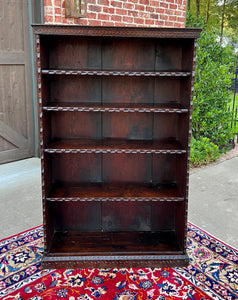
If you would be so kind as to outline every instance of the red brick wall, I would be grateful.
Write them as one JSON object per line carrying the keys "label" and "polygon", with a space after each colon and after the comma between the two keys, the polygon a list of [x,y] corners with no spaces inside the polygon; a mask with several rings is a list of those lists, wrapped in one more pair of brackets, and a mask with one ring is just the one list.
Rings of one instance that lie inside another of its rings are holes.
{"label": "red brick wall", "polygon": [[185,27],[186,0],[86,0],[87,4],[85,17],[77,18],[65,18],[65,0],[44,0],[45,23],[52,24],[76,24],[83,25],[116,26],[141,26],[164,27]]}

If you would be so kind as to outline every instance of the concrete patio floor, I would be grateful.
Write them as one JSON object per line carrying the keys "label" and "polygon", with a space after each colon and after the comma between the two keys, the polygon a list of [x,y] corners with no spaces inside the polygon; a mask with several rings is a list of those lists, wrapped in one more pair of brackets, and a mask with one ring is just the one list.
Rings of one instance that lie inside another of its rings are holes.
{"label": "concrete patio floor", "polygon": [[[225,242],[238,249],[238,156],[202,169],[194,171],[190,176],[189,206],[188,213],[189,221],[200,227]],[[0,165],[0,209],[1,213],[0,222],[1,229],[0,234],[0,239],[5,238],[36,226],[42,224],[41,185],[40,159],[35,158],[28,159],[6,164]]]}

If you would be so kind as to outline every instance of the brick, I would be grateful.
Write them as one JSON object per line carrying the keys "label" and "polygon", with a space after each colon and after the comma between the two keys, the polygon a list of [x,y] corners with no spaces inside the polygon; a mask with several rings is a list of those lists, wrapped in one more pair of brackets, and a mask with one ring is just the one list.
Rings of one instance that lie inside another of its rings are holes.
{"label": "brick", "polygon": [[134,10],[130,10],[129,12],[128,10],[128,15],[131,16],[138,17],[138,11]]}
{"label": "brick", "polygon": [[90,19],[97,19],[97,14],[92,12],[87,12],[87,18]]}
{"label": "brick", "polygon": [[127,10],[123,9],[116,9],[116,14],[121,15],[127,15]]}
{"label": "brick", "polygon": [[111,1],[111,6],[117,7],[120,8],[122,7],[122,3],[118,1]]}
{"label": "brick", "polygon": [[125,23],[121,22],[115,22],[115,26],[121,27],[119,26],[124,27],[126,26]]}
{"label": "brick", "polygon": [[101,12],[101,7],[96,5],[88,5],[88,11],[97,12]]}
{"label": "brick", "polygon": [[63,24],[68,24],[68,19],[67,18],[63,18],[62,20]]}
{"label": "brick", "polygon": [[177,21],[177,17],[175,16],[169,16],[169,21]]}
{"label": "brick", "polygon": [[88,20],[88,25],[93,26],[101,26],[102,22],[99,20]]}
{"label": "brick", "polygon": [[53,15],[53,7],[48,6],[44,8],[44,11],[46,15]]}
{"label": "brick", "polygon": [[102,5],[109,6],[109,0],[97,0],[99,5]]}
{"label": "brick", "polygon": [[121,16],[117,15],[111,15],[111,21],[114,21],[121,22],[122,18]]}
{"label": "brick", "polygon": [[172,9],[177,10],[177,6],[178,8],[177,4],[169,4],[169,9]]}
{"label": "brick", "polygon": [[86,26],[88,22],[88,20],[84,18],[76,18],[75,20],[75,24],[82,25]]}
{"label": "brick", "polygon": [[166,9],[165,12],[165,14],[172,15],[174,14],[174,11],[169,9]]}
{"label": "brick", "polygon": [[154,25],[155,23],[155,21],[150,19],[146,19],[148,20],[145,20],[145,25]]}
{"label": "brick", "polygon": [[147,12],[139,12],[139,17],[146,19],[150,18],[150,16],[151,14]]}
{"label": "brick", "polygon": [[134,18],[134,22],[138,24],[144,24],[144,19],[140,18]]}
{"label": "brick", "polygon": [[163,8],[156,8],[155,12],[160,14],[164,14],[165,13],[165,9]]}
{"label": "brick", "polygon": [[161,27],[165,27],[165,21],[161,20],[156,20],[155,23],[156,26]]}
{"label": "brick", "polygon": [[123,16],[122,21],[128,23],[133,23],[133,17],[127,16]]}
{"label": "brick", "polygon": [[60,14],[61,16],[62,12],[61,8],[55,8],[55,14]]}
{"label": "brick", "polygon": [[134,4],[130,3],[123,3],[123,8],[128,9],[134,9]]}
{"label": "brick", "polygon": [[110,7],[103,7],[103,12],[105,13],[114,14],[115,10],[114,8]]}
{"label": "brick", "polygon": [[185,11],[186,10],[186,6],[182,5],[178,5],[178,10]]}
{"label": "brick", "polygon": [[168,15],[162,14],[160,16],[161,21],[162,20],[168,20]]}
{"label": "brick", "polygon": [[60,16],[55,16],[55,20],[53,20],[57,23],[61,23],[62,19],[62,17]]}
{"label": "brick", "polygon": [[168,4],[163,2],[162,2],[158,5],[161,7],[168,8]]}
{"label": "brick", "polygon": [[182,17],[177,17],[177,21],[180,22],[184,22],[186,20]]}
{"label": "brick", "polygon": [[181,28],[185,27],[183,26],[185,25],[177,22],[175,22],[174,25],[174,27]]}
{"label": "brick", "polygon": [[115,26],[114,22],[104,21],[102,21],[102,26]]}
{"label": "brick", "polygon": [[153,1],[151,0],[150,2],[150,6],[155,6],[156,8],[159,4],[158,1]]}
{"label": "brick", "polygon": [[153,12],[154,12],[155,8],[150,6],[146,6],[146,11]]}
{"label": "brick", "polygon": [[140,2],[138,3],[145,5],[149,5],[150,4],[149,0],[140,0]]}
{"label": "brick", "polygon": [[151,18],[154,19],[158,19],[158,14],[151,14]]}
{"label": "brick", "polygon": [[61,0],[54,0],[54,5],[57,6],[62,7],[62,5]]}
{"label": "brick", "polygon": [[100,20],[105,20],[103,21],[108,20],[109,20],[109,15],[107,14],[99,13],[97,17],[99,21]]}
{"label": "brick", "polygon": [[53,16],[51,15],[45,15],[45,23],[53,22]]}
{"label": "brick", "polygon": [[174,22],[169,21],[165,21],[165,26],[168,27],[173,27],[174,26]]}
{"label": "brick", "polygon": [[48,6],[52,6],[52,0],[44,0],[44,7]]}
{"label": "brick", "polygon": [[135,10],[142,11],[146,10],[145,9],[145,6],[144,5],[140,5],[136,4],[135,6]]}

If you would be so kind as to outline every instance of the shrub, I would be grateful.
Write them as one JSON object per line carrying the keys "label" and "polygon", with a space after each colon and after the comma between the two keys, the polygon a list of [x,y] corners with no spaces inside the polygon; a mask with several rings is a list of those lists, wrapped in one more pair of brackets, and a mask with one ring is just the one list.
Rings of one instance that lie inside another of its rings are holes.
{"label": "shrub", "polygon": [[191,153],[190,158],[191,166],[194,167],[208,164],[215,161],[219,158],[221,154],[219,150],[218,146],[211,142],[208,138],[204,137],[202,137],[198,140],[197,140],[193,138],[191,140]]}
{"label": "shrub", "polygon": [[217,157],[219,152],[225,152],[230,141],[233,137],[233,131],[230,124],[232,118],[231,114],[228,110],[228,105],[230,101],[228,87],[230,84],[230,79],[231,75],[229,71],[232,64],[233,57],[231,49],[227,47],[223,48],[217,40],[217,36],[213,33],[207,32],[205,21],[201,18],[193,18],[188,15],[187,20],[187,26],[192,27],[202,27],[203,30],[198,41],[197,53],[196,72],[194,87],[193,109],[192,132],[193,137],[191,151],[191,161],[193,165],[199,165],[208,163],[212,161]]}

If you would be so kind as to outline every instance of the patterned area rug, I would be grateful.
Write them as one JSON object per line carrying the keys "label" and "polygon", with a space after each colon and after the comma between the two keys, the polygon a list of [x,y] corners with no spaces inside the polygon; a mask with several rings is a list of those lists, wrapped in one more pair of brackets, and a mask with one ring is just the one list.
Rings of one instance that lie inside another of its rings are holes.
{"label": "patterned area rug", "polygon": [[81,300],[142,300],[153,299],[157,300],[178,299],[226,299],[230,300],[238,299],[238,251],[232,248],[195,226],[189,223],[187,248],[190,259],[190,264],[188,268],[123,269],[89,269],[67,270],[41,270],[41,259],[43,248],[43,234],[41,226],[4,240],[0,241],[0,299],[21,299],[38,300],[58,299]]}

